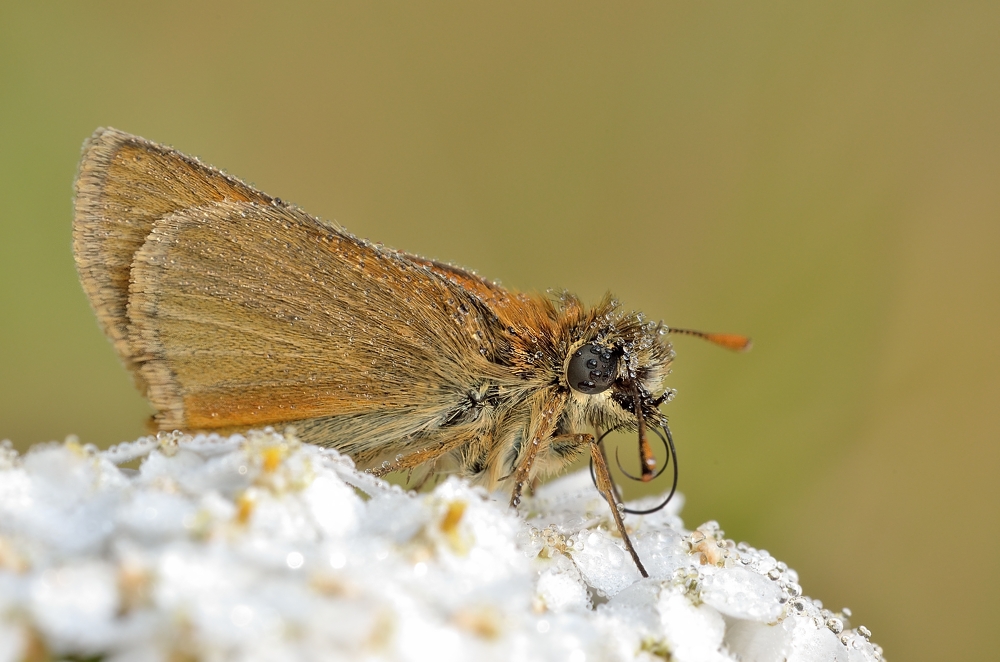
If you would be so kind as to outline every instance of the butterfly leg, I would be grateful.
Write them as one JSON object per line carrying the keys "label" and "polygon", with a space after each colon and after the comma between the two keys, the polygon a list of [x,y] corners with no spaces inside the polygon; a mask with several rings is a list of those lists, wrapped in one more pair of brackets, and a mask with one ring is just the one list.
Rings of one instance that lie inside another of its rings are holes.
{"label": "butterfly leg", "polygon": [[473,437],[466,435],[451,434],[431,445],[404,455],[392,462],[384,462],[381,466],[368,470],[372,474],[380,477],[392,472],[411,469],[436,460],[442,456],[471,441]]}
{"label": "butterfly leg", "polygon": [[565,406],[566,394],[557,393],[545,393],[542,397],[536,398],[532,408],[531,423],[527,437],[528,443],[521,451],[520,459],[512,476],[514,484],[510,504],[513,508],[519,504],[524,487],[530,480],[532,467],[537,456],[543,445],[548,445]]}
{"label": "butterfly leg", "polygon": [[436,469],[437,463],[435,459],[427,463],[429,465],[423,475],[418,477],[414,484],[410,484],[410,481],[414,467],[408,468],[406,488],[415,492],[419,492],[429,483],[438,476]]}
{"label": "butterfly leg", "polygon": [[590,445],[592,459],[596,477],[596,487],[609,506],[617,528],[630,555],[642,577],[649,577],[638,556],[627,533],[609,472],[605,457],[597,441],[591,436]]}
{"label": "butterfly leg", "polygon": [[541,481],[540,474],[550,475],[560,471],[579,457],[582,452],[589,447],[590,442],[594,439],[594,435],[587,433],[575,433],[573,434],[562,434],[551,437],[548,442],[546,457],[542,458],[543,465],[530,482],[530,490],[533,494]]}

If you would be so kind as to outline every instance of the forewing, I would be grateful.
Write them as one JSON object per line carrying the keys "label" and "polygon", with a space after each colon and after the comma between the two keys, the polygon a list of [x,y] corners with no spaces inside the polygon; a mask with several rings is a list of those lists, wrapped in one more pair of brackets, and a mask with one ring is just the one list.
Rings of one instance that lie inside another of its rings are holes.
{"label": "forewing", "polygon": [[153,222],[149,236],[134,257],[128,307],[130,356],[140,364],[161,428],[207,428],[255,425],[369,411],[428,408],[428,403],[446,404],[465,398],[472,381],[497,370],[481,353],[487,313],[477,297],[402,255],[364,242],[291,206],[226,200],[169,214]]}
{"label": "forewing", "polygon": [[237,180],[192,158],[170,149],[113,129],[98,129],[85,145],[75,186],[74,255],[81,281],[102,326],[125,363],[138,378],[136,363],[129,347],[126,310],[131,265],[135,254],[143,245],[155,221],[175,211],[224,200],[270,202],[270,198]]}

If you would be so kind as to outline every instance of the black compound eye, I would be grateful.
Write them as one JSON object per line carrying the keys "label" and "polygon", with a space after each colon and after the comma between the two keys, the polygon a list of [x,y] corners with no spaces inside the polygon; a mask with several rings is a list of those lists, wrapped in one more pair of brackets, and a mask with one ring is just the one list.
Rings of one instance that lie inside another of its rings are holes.
{"label": "black compound eye", "polygon": [[592,344],[586,344],[575,350],[569,361],[567,369],[567,379],[569,384],[574,390],[587,394],[601,393],[611,387],[617,372],[617,358],[612,350]]}

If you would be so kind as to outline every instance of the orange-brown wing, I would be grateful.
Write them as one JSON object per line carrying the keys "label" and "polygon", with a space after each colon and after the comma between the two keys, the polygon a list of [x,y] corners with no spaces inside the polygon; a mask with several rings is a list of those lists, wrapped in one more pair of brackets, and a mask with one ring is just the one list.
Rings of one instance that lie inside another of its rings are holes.
{"label": "orange-brown wing", "polygon": [[87,145],[78,179],[74,245],[80,277],[104,328],[158,411],[157,422],[162,429],[240,427],[333,415],[417,407],[429,417],[463,399],[477,377],[505,377],[480,351],[489,340],[489,310],[470,292],[401,254],[358,240],[337,227],[277,201],[187,156],[115,130],[99,131]]}
{"label": "orange-brown wing", "polygon": [[128,308],[130,349],[145,379],[162,428],[205,428],[253,425],[375,410],[427,408],[433,402],[445,409],[463,400],[477,380],[498,370],[480,352],[484,328],[475,297],[395,253],[361,241],[292,207],[227,201],[175,212],[156,221],[148,238],[134,258]]}
{"label": "orange-brown wing", "polygon": [[[487,307],[496,320],[499,329],[508,330],[532,347],[551,341],[557,334],[557,316],[565,319],[578,318],[584,314],[583,307],[575,296],[564,293],[560,302],[563,311],[557,312],[552,301],[541,295],[510,291],[472,272],[442,262],[434,261],[403,253],[404,257],[416,264],[422,265],[454,285],[473,295]],[[511,348],[511,352],[516,353],[517,349]]]}
{"label": "orange-brown wing", "polygon": [[505,289],[473,272],[445,263],[406,253],[400,253],[412,262],[425,267],[467,291],[472,292],[482,300],[487,301],[508,298],[510,294]]}
{"label": "orange-brown wing", "polygon": [[81,281],[102,326],[140,386],[144,387],[128,346],[128,324],[126,312],[130,271],[134,255],[145,242],[155,220],[178,210],[224,200],[271,202],[269,197],[197,160],[170,149],[113,129],[98,129],[85,144],[75,187],[74,255]]}

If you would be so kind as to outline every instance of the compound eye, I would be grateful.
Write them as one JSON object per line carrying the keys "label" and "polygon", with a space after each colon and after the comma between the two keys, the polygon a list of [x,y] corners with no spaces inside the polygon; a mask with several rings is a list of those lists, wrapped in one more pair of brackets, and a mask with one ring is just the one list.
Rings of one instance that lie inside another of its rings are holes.
{"label": "compound eye", "polygon": [[587,394],[595,394],[600,393],[610,388],[616,376],[617,370],[617,357],[613,350],[592,344],[586,344],[575,350],[569,361],[567,369],[567,379],[569,384],[574,390]]}

